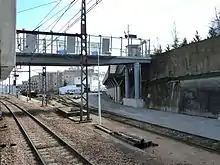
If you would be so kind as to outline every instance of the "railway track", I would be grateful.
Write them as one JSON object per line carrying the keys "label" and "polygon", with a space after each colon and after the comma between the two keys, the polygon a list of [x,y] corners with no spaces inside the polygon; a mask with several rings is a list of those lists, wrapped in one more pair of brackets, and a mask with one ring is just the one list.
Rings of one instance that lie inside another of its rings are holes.
{"label": "railway track", "polygon": [[5,101],[0,101],[7,109],[12,115],[32,150],[36,156],[36,158],[39,162],[39,164],[46,165],[63,165],[63,164],[67,165],[71,164],[78,165],[92,165],[92,163],[90,162],[84,157],[80,154],[65,141],[59,136],[55,133],[47,126],[27,111],[21,107],[8,100],[3,100]]}
{"label": "railway track", "polygon": [[[189,145],[192,145],[199,148],[212,152],[219,154],[220,154],[220,141],[200,136],[185,132],[173,129],[155,124],[154,124],[147,122],[141,121],[128,117],[104,110],[102,110],[102,116],[122,123],[125,124],[147,131],[176,140],[180,141]],[[60,97],[55,100],[66,106],[73,106],[80,107],[79,103],[74,102],[74,100],[69,97],[63,98],[64,97]],[[90,108],[90,112],[98,116],[98,112],[97,108],[91,107]]]}

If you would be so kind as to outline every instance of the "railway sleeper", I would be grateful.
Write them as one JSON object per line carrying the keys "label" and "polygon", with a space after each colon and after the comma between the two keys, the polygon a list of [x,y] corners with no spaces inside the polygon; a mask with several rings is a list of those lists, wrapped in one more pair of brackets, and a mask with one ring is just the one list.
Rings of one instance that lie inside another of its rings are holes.
{"label": "railway sleeper", "polygon": [[151,141],[147,141],[143,138],[138,137],[133,135],[130,135],[126,133],[121,132],[113,131],[103,126],[97,125],[95,125],[95,129],[96,128],[109,134],[114,137],[131,145],[140,149],[142,149],[150,147],[154,147],[159,146],[158,144],[154,143]]}

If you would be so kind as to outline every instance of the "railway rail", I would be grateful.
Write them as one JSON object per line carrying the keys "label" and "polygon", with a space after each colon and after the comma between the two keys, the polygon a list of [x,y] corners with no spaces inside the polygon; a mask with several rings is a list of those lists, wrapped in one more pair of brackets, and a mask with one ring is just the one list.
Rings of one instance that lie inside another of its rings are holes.
{"label": "railway rail", "polygon": [[[148,122],[138,120],[111,112],[102,109],[102,116],[122,123],[141,129],[147,131],[176,140],[180,141],[189,145],[192,145],[199,148],[215,153],[220,154],[220,141],[213,139],[200,136],[174,129],[155,124]],[[64,97],[60,97],[56,98],[56,101],[66,106],[73,106],[80,107],[80,104],[76,102],[72,99],[70,97],[62,98]],[[98,109],[94,107],[90,107],[90,110],[92,114],[98,115]]]}
{"label": "railway rail", "polygon": [[92,165],[92,163],[90,162],[73,148],[62,138],[54,132],[47,126],[23,108],[16,104],[8,100],[3,99],[5,100],[1,101],[0,101],[12,115],[32,150],[35,154],[36,158],[39,162],[39,164],[46,165],[59,165],[63,164],[68,165],[68,164],[81,165]]}

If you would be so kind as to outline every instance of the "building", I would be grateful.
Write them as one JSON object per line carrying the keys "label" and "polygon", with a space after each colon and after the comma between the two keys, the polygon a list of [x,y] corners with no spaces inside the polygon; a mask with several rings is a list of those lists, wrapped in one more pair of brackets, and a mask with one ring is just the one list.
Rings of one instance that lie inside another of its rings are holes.
{"label": "building", "polygon": [[[52,92],[58,92],[60,87],[64,86],[63,73],[61,72],[47,72],[46,75],[46,89],[49,93]],[[42,88],[42,73],[39,73],[38,77],[39,81],[39,90],[41,93],[43,89]]]}
{"label": "building", "polygon": [[36,76],[32,76],[31,79],[31,90],[35,91],[39,91],[40,90],[39,87],[39,75],[34,75]]}
{"label": "building", "polygon": [[[39,91],[40,90],[39,85],[39,75],[35,75],[31,77],[31,90],[34,91]],[[29,87],[29,80],[27,81],[22,81],[21,90],[27,90]]]}
{"label": "building", "polygon": [[[81,88],[81,71],[79,67],[73,67],[71,68],[62,72],[47,72],[46,75],[46,89],[48,93],[58,93],[60,88],[64,86],[70,85],[74,85]],[[88,70],[89,74],[88,81],[88,87],[90,91],[98,91],[98,72],[93,69],[95,68],[89,68]],[[42,73],[37,74],[39,75],[35,75],[31,77],[31,90],[37,91],[41,93],[43,92],[42,79]],[[105,73],[104,72],[100,72],[99,76],[100,78],[100,82],[101,88],[99,89],[103,90],[105,88],[102,84],[102,81],[105,75]],[[24,81],[23,80],[21,89],[23,90],[27,90],[29,86],[29,81]]]}
{"label": "building", "polygon": [[28,88],[28,81],[22,81],[21,90],[27,90]]}
{"label": "building", "polygon": [[[64,77],[64,81],[66,84],[67,85],[81,85],[81,71],[79,67],[75,67],[68,70],[65,70],[63,73]],[[91,92],[92,91],[98,91],[98,72],[93,68],[89,68],[88,71],[88,86]],[[99,89],[103,89],[105,88],[102,84],[102,80],[104,79],[105,73],[106,72],[100,72],[99,76],[100,80],[100,84],[101,88]]]}

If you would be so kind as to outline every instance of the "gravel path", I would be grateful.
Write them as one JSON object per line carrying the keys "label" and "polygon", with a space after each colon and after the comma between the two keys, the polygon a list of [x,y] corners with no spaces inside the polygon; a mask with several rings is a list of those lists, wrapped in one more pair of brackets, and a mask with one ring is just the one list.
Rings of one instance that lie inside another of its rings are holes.
{"label": "gravel path", "polygon": [[[103,125],[104,125],[113,130],[125,132],[131,134],[142,137],[148,140],[151,140],[156,143],[159,144],[159,147],[151,148],[144,150],[156,159],[164,163],[165,164],[171,164],[175,165],[176,164],[180,164],[207,165],[211,164],[212,165],[219,165],[220,159],[220,155],[216,154],[191,146],[185,144],[171,139],[167,138],[135,128],[135,127],[130,126],[117,122],[103,118],[102,119]],[[92,116],[94,122],[98,122],[99,118],[97,116],[93,115]]]}
{"label": "gravel path", "polygon": [[[159,136],[127,125],[106,119],[102,119],[104,125],[114,130],[128,132],[126,133],[137,135],[153,141],[159,144],[159,147],[147,149],[143,152],[137,149],[127,146],[111,137],[105,135],[101,132],[97,131],[93,128],[92,123],[82,124],[75,124],[71,121],[67,119],[60,120],[60,116],[54,113],[54,111],[49,108],[39,108],[40,104],[36,103],[32,103],[30,111],[46,122],[57,132],[71,142],[72,146],[78,149],[77,150],[85,155],[90,159],[96,164],[146,164],[183,165],[219,165],[220,159],[220,155],[214,154],[207,151],[178,142],[171,139]],[[92,115],[93,122],[97,122],[98,120],[97,116]],[[25,103],[24,106],[31,106]],[[60,104],[56,104],[56,106],[62,106]]]}
{"label": "gravel path", "polygon": [[27,103],[22,102],[23,107],[29,108],[29,112],[33,113],[35,115],[40,119],[47,123],[47,125],[62,136],[67,140],[68,140],[70,144],[91,161],[95,164],[100,165],[100,164],[105,165],[137,165],[141,164],[152,165],[158,165],[162,164],[157,161],[151,156],[145,152],[135,149],[114,140],[113,139],[103,135],[103,134],[96,131],[91,123],[81,124],[77,124],[67,119],[61,117],[55,113],[49,110],[41,110],[44,108],[39,108],[39,104],[31,104],[31,108]]}
{"label": "gravel path", "polygon": [[[0,149],[0,156],[1,156],[0,160],[0,164],[3,165],[37,165],[37,161],[36,161],[34,156],[26,141],[20,131],[18,127],[13,118],[5,108],[4,107],[2,108],[3,114],[3,120],[0,120],[0,143],[1,145],[5,144],[7,146],[5,147]],[[6,128],[2,128],[2,126],[7,126]]]}

